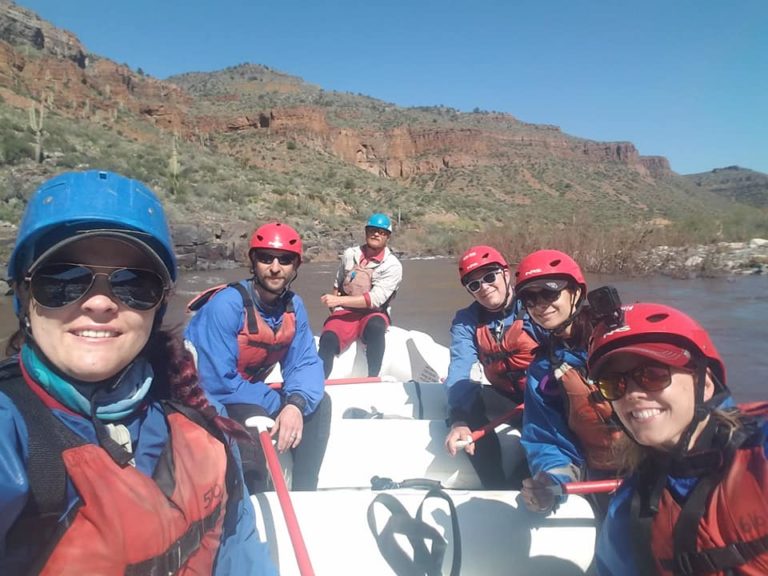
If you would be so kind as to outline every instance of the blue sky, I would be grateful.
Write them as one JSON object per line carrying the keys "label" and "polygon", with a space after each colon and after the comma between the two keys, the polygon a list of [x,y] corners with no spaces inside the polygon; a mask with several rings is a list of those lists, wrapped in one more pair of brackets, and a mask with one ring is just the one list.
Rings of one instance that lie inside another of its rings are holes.
{"label": "blue sky", "polygon": [[768,173],[768,0],[647,0],[629,3],[619,0],[210,0],[22,0],[17,3],[77,35],[88,50],[161,78],[188,71],[211,71],[244,62],[264,64],[330,90],[358,92],[403,106],[444,105],[467,111],[477,108],[507,112],[524,121],[557,125],[568,134],[596,140],[629,140],[643,155],[666,155],[675,171],[686,174],[734,164]]}

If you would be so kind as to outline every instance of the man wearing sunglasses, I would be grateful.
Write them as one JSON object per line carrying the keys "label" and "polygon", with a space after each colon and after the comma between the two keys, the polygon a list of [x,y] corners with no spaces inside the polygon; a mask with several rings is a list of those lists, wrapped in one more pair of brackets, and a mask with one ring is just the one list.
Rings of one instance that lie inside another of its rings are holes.
{"label": "man wearing sunglasses", "polygon": [[402,281],[402,264],[388,247],[388,242],[392,232],[392,223],[386,214],[374,213],[367,222],[365,229],[365,244],[348,248],[343,253],[332,292],[321,296],[321,302],[331,310],[331,315],[325,321],[319,343],[319,354],[323,361],[325,377],[329,377],[332,371],[335,357],[357,340],[361,340],[366,346],[366,356],[369,376],[379,376],[385,349],[385,334],[390,324],[389,305]]}
{"label": "man wearing sunglasses", "polygon": [[[199,370],[207,392],[226,407],[229,415],[243,424],[251,416],[270,416],[275,422],[270,434],[276,438],[278,451],[292,450],[293,459],[292,490],[313,490],[317,488],[318,474],[326,448],[330,427],[330,400],[324,392],[323,369],[317,353],[306,310],[301,298],[288,289],[295,279],[302,256],[302,242],[297,232],[286,224],[275,222],[262,225],[251,237],[249,255],[252,277],[229,285],[211,288],[191,301],[188,310],[197,312],[188,325],[185,336],[197,352]],[[267,474],[259,447],[244,443],[239,447],[242,453],[246,480],[252,492],[266,489]],[[279,362],[283,381],[282,389],[274,390],[263,381]]]}
{"label": "man wearing sunglasses", "polygon": [[[445,384],[448,400],[450,430],[445,441],[446,450],[454,456],[473,431],[481,429],[493,419],[507,413],[522,403],[527,369],[537,344],[534,328],[521,306],[515,301],[508,264],[497,250],[489,246],[480,245],[469,248],[459,260],[459,274],[461,283],[474,300],[470,306],[459,311],[454,318],[451,328],[451,359]],[[502,466],[500,443],[496,433],[492,431],[475,442],[466,443],[463,449],[472,456],[471,461],[486,489],[500,489],[513,487],[528,475],[527,469],[513,471],[509,480]],[[478,362],[491,386],[480,386],[479,374],[472,375],[473,368]]]}

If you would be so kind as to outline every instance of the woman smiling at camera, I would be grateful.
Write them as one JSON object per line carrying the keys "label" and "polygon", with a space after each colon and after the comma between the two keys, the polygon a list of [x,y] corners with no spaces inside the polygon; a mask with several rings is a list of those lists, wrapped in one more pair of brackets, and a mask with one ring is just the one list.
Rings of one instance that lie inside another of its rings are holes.
{"label": "woman smiling at camera", "polygon": [[622,327],[597,326],[590,349],[589,370],[601,393],[612,405],[627,435],[620,445],[621,463],[631,474],[612,501],[598,542],[597,556],[600,575],[691,574],[763,575],[768,573],[768,466],[766,460],[766,404],[734,408],[728,394],[724,365],[707,332],[698,323],[680,311],[664,305],[640,303],[625,307]]}
{"label": "woman smiling at camera", "polygon": [[[523,481],[522,497],[529,510],[544,513],[552,511],[560,501],[559,485],[587,478],[598,479],[614,476],[615,467],[610,448],[622,433],[611,421],[611,409],[607,402],[596,400],[595,387],[586,380],[587,345],[592,331],[592,318],[585,304],[587,286],[580,267],[569,255],[555,250],[540,250],[527,256],[519,263],[515,276],[516,282],[515,291],[531,318],[545,333],[540,336],[536,354],[528,369],[522,439],[532,477]],[[602,508],[606,503],[597,498],[597,504]]]}
{"label": "woman smiling at camera", "polygon": [[160,329],[167,299],[178,272],[163,208],[151,191],[140,183],[109,172],[65,173],[43,184],[31,198],[21,223],[9,266],[20,330],[11,341],[13,355],[0,366],[0,574],[274,574],[267,552],[255,531],[253,510],[242,482],[242,472],[224,433],[243,434],[236,424],[219,416],[199,388],[192,358],[177,338]]}

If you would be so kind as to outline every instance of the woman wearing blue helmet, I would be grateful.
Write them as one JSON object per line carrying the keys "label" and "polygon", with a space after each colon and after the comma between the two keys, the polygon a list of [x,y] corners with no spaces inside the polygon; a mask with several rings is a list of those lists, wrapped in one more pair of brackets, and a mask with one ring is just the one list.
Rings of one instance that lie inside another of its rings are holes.
{"label": "woman wearing blue helmet", "polygon": [[12,356],[0,365],[0,573],[83,574],[125,573],[274,574],[274,569],[255,531],[253,508],[244,489],[238,459],[230,450],[227,436],[244,433],[232,422],[219,416],[199,388],[193,360],[178,338],[159,328],[168,296],[176,278],[176,262],[163,208],[152,192],[142,184],[111,172],[68,172],[45,182],[33,195],[23,216],[8,269],[20,325],[10,344]]}

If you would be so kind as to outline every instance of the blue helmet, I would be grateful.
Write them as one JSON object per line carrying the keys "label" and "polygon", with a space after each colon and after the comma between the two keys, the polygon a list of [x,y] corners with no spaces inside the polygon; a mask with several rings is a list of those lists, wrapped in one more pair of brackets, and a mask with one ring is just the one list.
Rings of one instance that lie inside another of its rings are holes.
{"label": "blue helmet", "polygon": [[384,229],[391,233],[393,229],[392,224],[390,218],[386,215],[382,213],[375,213],[371,215],[366,224],[366,227],[374,227]]}
{"label": "blue helmet", "polygon": [[127,238],[141,244],[167,274],[166,279],[173,283],[177,276],[177,266],[169,229],[162,205],[152,191],[142,183],[111,172],[91,171],[63,173],[43,183],[30,199],[20,224],[14,249],[8,264],[8,279],[19,283],[34,264],[42,261],[49,254],[66,243],[92,235],[109,235]]}

